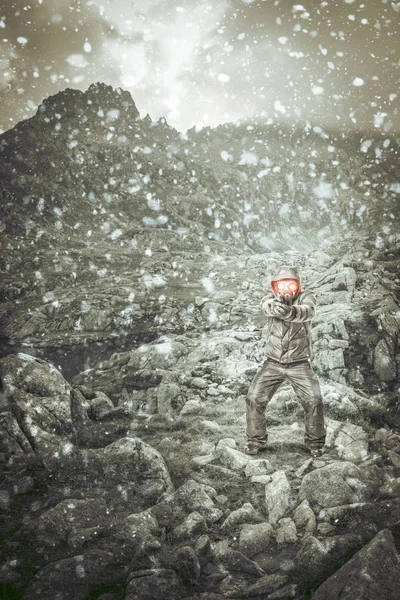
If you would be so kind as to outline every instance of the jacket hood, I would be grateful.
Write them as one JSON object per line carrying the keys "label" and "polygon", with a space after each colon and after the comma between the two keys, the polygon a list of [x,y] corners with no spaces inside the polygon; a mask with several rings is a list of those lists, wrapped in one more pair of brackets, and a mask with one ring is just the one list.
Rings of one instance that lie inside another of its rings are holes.
{"label": "jacket hood", "polygon": [[293,279],[298,280],[301,284],[301,280],[297,269],[294,267],[286,265],[282,265],[278,270],[275,276],[272,278],[271,283],[278,280],[285,279]]}

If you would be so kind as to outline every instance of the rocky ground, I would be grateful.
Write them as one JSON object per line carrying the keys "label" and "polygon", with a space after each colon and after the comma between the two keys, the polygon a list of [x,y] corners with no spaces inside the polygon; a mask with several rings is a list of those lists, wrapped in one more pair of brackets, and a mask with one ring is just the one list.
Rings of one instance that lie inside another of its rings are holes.
{"label": "rocky ground", "polygon": [[[169,332],[124,352],[116,352],[67,381],[51,363],[24,353],[12,353],[1,359],[3,471],[0,495],[3,531],[3,566],[0,573],[5,597],[51,599],[62,588],[62,598],[116,600],[150,599],[285,598],[396,598],[400,572],[397,552],[400,546],[400,407],[394,382],[397,365],[386,360],[377,336],[380,330],[385,344],[395,343],[392,327],[398,317],[383,310],[395,299],[368,267],[371,260],[382,270],[385,257],[361,247],[336,260],[326,254],[255,254],[239,261],[227,256],[212,267],[219,281],[218,292],[191,297],[193,309],[183,316],[202,324],[181,333]],[[313,364],[320,377],[328,428],[327,453],[318,459],[310,458],[303,443],[302,409],[285,383],[268,406],[270,448],[253,458],[244,454],[245,393],[265,354],[264,321],[259,313],[260,279],[286,259],[300,267],[310,286],[318,289],[319,310],[313,322]],[[237,289],[227,283],[235,263]],[[366,391],[379,380],[382,390]],[[363,343],[364,358],[356,353]]]}
{"label": "rocky ground", "polygon": [[[400,581],[400,408],[398,376],[400,370],[399,241],[388,212],[396,189],[389,159],[384,164],[387,181],[378,183],[384,168],[363,151],[337,166],[327,160],[332,139],[318,135],[320,156],[316,172],[310,166],[316,140],[299,138],[298,152],[313,172],[302,187],[304,198],[314,189],[317,175],[319,192],[307,208],[296,205],[288,166],[280,157],[271,137],[265,145],[276,161],[256,166],[269,172],[257,177],[254,146],[261,130],[247,128],[236,138],[228,128],[188,133],[185,140],[162,121],[139,120],[130,96],[94,87],[88,94],[67,92],[46,101],[35,117],[0,137],[3,156],[0,316],[0,439],[1,597],[14,600],[219,600],[226,598],[300,600],[397,600]],[[266,358],[265,321],[259,307],[265,284],[281,263],[298,266],[304,287],[314,290],[318,310],[312,326],[313,366],[321,382],[327,426],[327,453],[312,459],[303,443],[303,412],[288,383],[283,384],[268,406],[269,447],[254,458],[245,454],[245,397],[252,378]],[[128,178],[127,142],[141,136],[140,165],[132,166],[136,201],[128,206],[124,185],[114,176],[119,167]],[[352,173],[353,215],[345,197],[337,197],[338,210],[323,209],[323,199],[335,198],[320,181],[335,180],[339,168],[344,179]],[[361,228],[360,211],[366,172],[370,172],[370,219]],[[294,233],[285,219],[284,201],[299,216],[302,210],[311,210]],[[99,89],[110,111],[116,102],[122,116],[120,125],[95,105]],[[263,214],[264,197],[281,201]],[[143,169],[151,173],[150,181],[138,185]],[[353,145],[336,140],[342,154]],[[241,198],[232,201],[233,184]],[[119,182],[118,192],[109,192]]]}

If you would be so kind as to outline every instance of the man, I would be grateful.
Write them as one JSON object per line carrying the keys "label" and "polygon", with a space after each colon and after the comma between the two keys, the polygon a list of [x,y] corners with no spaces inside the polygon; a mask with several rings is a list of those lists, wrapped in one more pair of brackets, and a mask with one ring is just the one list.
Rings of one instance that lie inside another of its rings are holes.
{"label": "man", "polygon": [[245,451],[249,454],[256,454],[267,446],[267,432],[265,410],[268,403],[282,383],[287,379],[304,407],[305,435],[304,440],[311,454],[315,456],[322,454],[326,434],[322,398],[318,379],[310,364],[312,356],[311,343],[311,328],[310,323],[315,314],[316,299],[312,291],[301,291],[301,279],[295,267],[283,265],[278,270],[261,301],[261,310],[268,319],[267,340],[267,359],[252,381],[246,399],[246,433],[248,442]]}

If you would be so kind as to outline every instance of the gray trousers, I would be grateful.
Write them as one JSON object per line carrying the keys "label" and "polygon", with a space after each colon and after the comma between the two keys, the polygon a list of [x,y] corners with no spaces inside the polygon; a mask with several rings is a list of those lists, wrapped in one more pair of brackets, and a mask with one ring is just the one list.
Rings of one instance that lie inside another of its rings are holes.
{"label": "gray trousers", "polygon": [[272,361],[266,360],[251,382],[246,399],[246,433],[248,441],[261,445],[266,443],[268,438],[267,430],[266,407],[271,398],[285,380],[289,381],[304,410],[305,435],[304,439],[305,443],[311,446],[321,446],[325,443],[326,431],[324,421],[324,412],[320,385],[316,375],[308,361],[296,364],[282,365]]}

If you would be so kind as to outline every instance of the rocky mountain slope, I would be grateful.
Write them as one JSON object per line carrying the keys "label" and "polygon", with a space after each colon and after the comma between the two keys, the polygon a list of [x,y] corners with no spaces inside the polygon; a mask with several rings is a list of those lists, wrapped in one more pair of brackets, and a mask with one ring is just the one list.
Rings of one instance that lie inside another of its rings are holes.
{"label": "rocky mountain slope", "polygon": [[[1,178],[0,424],[2,555],[0,590],[7,598],[84,600],[268,598],[277,599],[396,598],[399,583],[400,515],[399,287],[398,186],[397,177],[398,145],[395,138],[345,138],[319,128],[290,131],[259,123],[228,124],[179,134],[164,121],[141,118],[129,93],[97,83],[84,93],[69,89],[45,100],[35,116],[0,136]],[[250,381],[265,358],[265,320],[258,309],[264,286],[281,263],[296,265],[305,285],[316,293],[318,308],[312,327],[314,368],[320,378],[328,427],[327,453],[319,459],[310,458],[302,442],[303,413],[289,386],[284,383],[267,407],[271,446],[256,458],[243,454],[245,397]]]}

